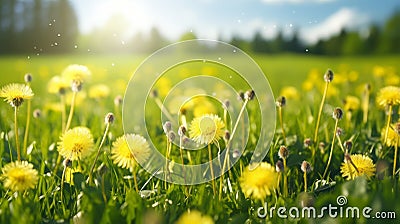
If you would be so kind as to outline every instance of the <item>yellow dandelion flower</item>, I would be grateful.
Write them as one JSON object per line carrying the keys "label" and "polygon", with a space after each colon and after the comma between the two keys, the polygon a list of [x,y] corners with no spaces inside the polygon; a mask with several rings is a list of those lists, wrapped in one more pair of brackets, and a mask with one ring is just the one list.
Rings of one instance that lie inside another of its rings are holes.
{"label": "yellow dandelion flower", "polygon": [[344,100],[344,104],[343,109],[346,111],[355,111],[359,109],[360,105],[360,101],[357,97],[353,96],[347,96]]}
{"label": "yellow dandelion flower", "polygon": [[214,223],[213,219],[209,216],[208,215],[204,215],[200,212],[196,210],[191,210],[193,211],[188,211],[181,215],[176,224],[212,224]]}
{"label": "yellow dandelion flower", "polygon": [[[342,163],[341,170],[342,176],[348,180],[354,179],[356,177],[365,175],[369,178],[373,176],[375,173],[376,169],[372,159],[367,156],[360,154],[355,154],[350,156],[350,161],[346,161]],[[348,163],[352,163],[353,164],[348,164]]]}
{"label": "yellow dandelion flower", "polygon": [[58,152],[65,158],[72,160],[79,160],[84,158],[88,156],[93,152],[94,148],[94,141],[91,132],[88,128],[84,127],[76,127],[69,130],[60,137],[61,141],[57,143],[58,147]]}
{"label": "yellow dandelion flower", "polygon": [[130,169],[132,172],[138,162],[135,161],[147,161],[150,156],[150,149],[148,144],[145,138],[139,135],[135,134],[126,134],[116,139],[112,146],[111,155],[111,159],[113,159],[115,164],[116,164],[122,168]]}
{"label": "yellow dandelion flower", "polygon": [[212,114],[216,113],[216,111],[215,107],[213,103],[207,100],[205,100],[195,106],[193,110],[193,116],[196,117],[200,117],[206,114]]}
{"label": "yellow dandelion flower", "polygon": [[280,96],[284,96],[288,99],[291,99],[298,100],[300,96],[298,91],[295,87],[291,86],[285,86],[287,87],[283,87],[280,92]]}
{"label": "yellow dandelion flower", "polygon": [[0,93],[0,97],[5,98],[4,101],[6,101],[13,107],[19,107],[23,102],[25,100],[31,99],[34,95],[33,91],[32,90],[28,85],[22,84],[13,83],[5,86],[1,88]]}
{"label": "yellow dandelion flower", "polygon": [[225,132],[224,127],[225,129],[225,125],[221,118],[216,115],[211,114],[207,114],[200,117],[197,117],[193,119],[190,125],[189,132],[190,137],[196,142],[202,144],[204,144],[217,143],[220,138],[224,136]]}
{"label": "yellow dandelion flower", "polygon": [[374,65],[373,70],[372,72],[375,77],[380,78],[378,77],[383,77],[386,73],[386,69],[384,67],[380,66],[375,66]]}
{"label": "yellow dandelion flower", "polygon": [[101,84],[100,84],[92,86],[89,90],[89,98],[99,99],[108,97],[108,96],[110,93],[110,89],[107,85]]}
{"label": "yellow dandelion flower", "polygon": [[67,83],[69,82],[63,78],[59,76],[53,76],[48,83],[47,88],[49,93],[56,94],[63,93],[66,89],[70,88],[71,83]]}
{"label": "yellow dandelion flower", "polygon": [[313,81],[309,80],[307,80],[303,82],[302,85],[302,89],[305,91],[310,91],[314,88],[314,84]]}
{"label": "yellow dandelion flower", "polygon": [[387,106],[391,106],[400,104],[400,89],[399,87],[391,86],[387,86],[383,88],[378,92],[376,99],[377,105],[383,108],[384,108]]}
{"label": "yellow dandelion flower", "polygon": [[[394,131],[392,127],[389,127],[387,136],[386,141],[387,142],[384,142],[388,147],[395,146],[397,142],[397,147],[398,145],[400,148],[400,138],[398,134]],[[386,129],[385,128],[381,130],[382,141],[384,141],[385,133]]]}
{"label": "yellow dandelion flower", "polygon": [[85,66],[84,65],[72,64],[65,68],[62,73],[62,77],[69,83],[71,83],[74,81],[78,81],[79,83],[83,83],[91,74],[90,70]]}
{"label": "yellow dandelion flower", "polygon": [[2,169],[2,174],[1,178],[4,182],[4,187],[10,189],[15,192],[16,191],[23,191],[29,189],[35,188],[38,181],[38,172],[34,169],[32,164],[31,164],[26,161],[15,161],[17,162],[12,162],[6,165]]}
{"label": "yellow dandelion flower", "polygon": [[247,166],[239,180],[242,191],[247,198],[251,197],[254,199],[259,199],[261,200],[266,198],[264,197],[271,195],[276,187],[277,186],[278,174],[275,169],[275,167],[268,163],[262,161],[256,168],[252,170]]}
{"label": "yellow dandelion flower", "polygon": [[389,75],[386,77],[384,81],[386,85],[399,85],[400,83],[400,79],[399,75],[395,74],[390,74],[392,75]]}

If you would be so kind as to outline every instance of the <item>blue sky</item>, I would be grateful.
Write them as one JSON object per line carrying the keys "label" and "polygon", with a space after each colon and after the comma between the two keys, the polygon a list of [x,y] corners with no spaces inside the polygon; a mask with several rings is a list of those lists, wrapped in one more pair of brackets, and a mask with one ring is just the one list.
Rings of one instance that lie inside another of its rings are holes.
{"label": "blue sky", "polygon": [[109,21],[112,16],[118,15],[117,22],[112,22],[113,32],[117,32],[121,36],[127,36],[139,32],[148,32],[151,27],[157,27],[163,35],[171,39],[177,39],[184,32],[193,31],[199,38],[216,39],[229,39],[233,34],[246,38],[251,37],[255,31],[260,31],[266,37],[273,37],[281,28],[287,35],[297,30],[304,41],[312,43],[319,39],[337,33],[344,27],[351,29],[358,28],[362,33],[371,22],[381,23],[391,15],[396,9],[400,11],[400,0],[267,0],[195,0],[191,1],[179,0],[78,0],[71,0],[78,16],[80,29],[83,33],[87,33],[97,27],[101,26]]}

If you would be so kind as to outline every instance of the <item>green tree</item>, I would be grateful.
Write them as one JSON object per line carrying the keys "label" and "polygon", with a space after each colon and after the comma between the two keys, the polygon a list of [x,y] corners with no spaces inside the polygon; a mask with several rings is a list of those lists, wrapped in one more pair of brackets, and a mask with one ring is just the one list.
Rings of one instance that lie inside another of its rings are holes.
{"label": "green tree", "polygon": [[399,27],[400,21],[400,11],[396,11],[387,21],[384,26],[381,40],[380,41],[380,45],[379,52],[384,53],[400,53],[400,25]]}

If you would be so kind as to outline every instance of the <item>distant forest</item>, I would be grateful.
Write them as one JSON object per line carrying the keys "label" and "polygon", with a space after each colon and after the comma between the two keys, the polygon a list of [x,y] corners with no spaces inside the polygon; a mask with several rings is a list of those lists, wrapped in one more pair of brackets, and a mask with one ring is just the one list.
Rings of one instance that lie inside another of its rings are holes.
{"label": "distant forest", "polygon": [[[126,40],[119,39],[116,33],[112,32],[113,24],[112,20],[103,27],[96,29],[89,34],[83,35],[79,33],[77,17],[71,4],[68,0],[33,0],[29,1],[15,0],[0,0],[0,54],[40,54],[67,53],[87,51],[102,53],[125,53],[129,52],[146,53],[152,52],[172,42],[163,36],[155,26],[147,34],[137,33]],[[264,38],[260,32],[256,32],[249,40],[234,35],[230,40],[223,40],[248,52],[269,54],[286,52],[301,53],[308,52],[313,54],[332,55],[388,54],[400,53],[400,11],[396,11],[381,25],[371,24],[366,34],[362,35],[357,31],[344,29],[338,34],[325,39],[321,39],[312,45],[307,45],[300,40],[296,31],[289,37],[285,36],[280,31],[274,38],[268,39]],[[194,32],[182,33],[180,40],[186,40],[196,38]]]}

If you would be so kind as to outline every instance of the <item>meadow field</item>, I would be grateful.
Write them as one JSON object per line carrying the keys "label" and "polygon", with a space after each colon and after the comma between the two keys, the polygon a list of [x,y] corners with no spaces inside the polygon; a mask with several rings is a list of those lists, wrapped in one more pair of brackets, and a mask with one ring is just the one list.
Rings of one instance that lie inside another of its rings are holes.
{"label": "meadow field", "polygon": [[[89,53],[85,55],[56,55],[0,56],[0,96],[5,100],[0,105],[0,152],[1,156],[0,223],[279,223],[377,223],[377,219],[386,223],[396,223],[400,218],[400,173],[397,150],[400,145],[400,55],[337,57],[306,54],[251,55],[270,83],[275,103],[270,111],[276,111],[276,127],[266,158],[253,170],[248,167],[259,135],[260,118],[255,105],[263,102],[251,93],[251,89],[238,89],[237,95],[229,95],[229,103],[224,105],[204,97],[175,107],[167,104],[166,108],[188,131],[177,125],[170,127],[155,117],[162,113],[158,101],[163,101],[170,89],[184,76],[172,75],[158,82],[147,99],[150,113],[145,115],[152,139],[160,153],[169,157],[172,163],[166,162],[166,176],[184,170],[185,165],[200,164],[221,156],[220,149],[229,148],[232,137],[246,139],[244,151],[232,149],[227,155],[239,161],[224,175],[206,183],[186,186],[167,182],[146,171],[137,161],[152,158],[147,149],[148,139],[141,137],[141,133],[126,133],[123,128],[122,113],[123,96],[131,76],[147,56],[143,55],[101,55]],[[234,105],[248,109],[247,136],[230,136],[242,119],[224,115]],[[187,136],[190,141],[208,145],[203,150],[182,152],[182,141]],[[202,136],[201,121],[213,121],[211,136]],[[206,75],[224,75],[224,71],[208,68],[194,68]],[[315,214],[306,213],[312,217],[304,216],[302,208],[315,208]],[[277,214],[278,208],[285,208],[286,218]],[[335,214],[329,214],[326,207],[336,206]],[[130,148],[123,144],[133,140],[135,147]],[[170,143],[176,138],[182,140],[177,146]],[[22,83],[18,86],[7,86],[12,83]],[[173,164],[182,165],[179,171]],[[137,88],[137,92],[150,91]],[[239,83],[232,83],[238,86],[247,87]],[[207,171],[213,176],[213,169]]]}

